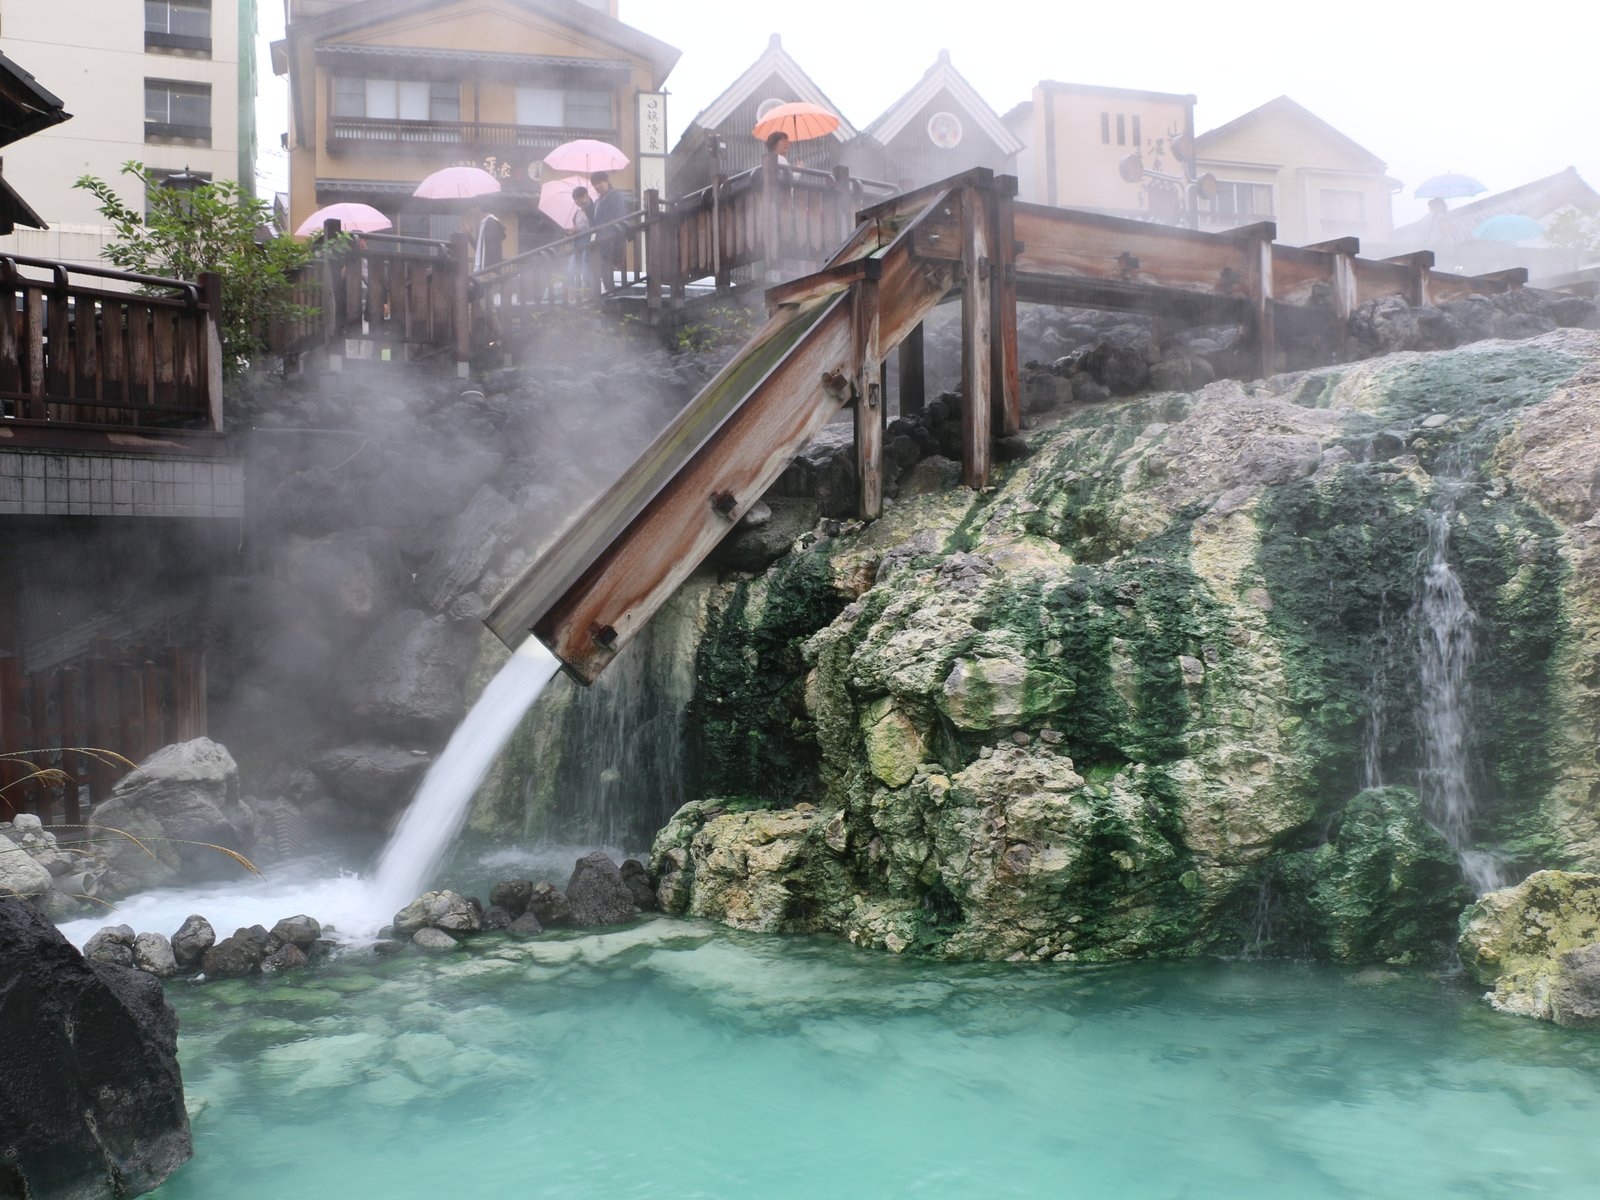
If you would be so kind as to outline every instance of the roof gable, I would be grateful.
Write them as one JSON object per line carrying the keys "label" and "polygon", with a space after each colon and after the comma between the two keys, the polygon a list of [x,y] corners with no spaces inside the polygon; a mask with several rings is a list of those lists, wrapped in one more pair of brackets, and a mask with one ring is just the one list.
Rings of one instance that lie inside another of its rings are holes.
{"label": "roof gable", "polygon": [[779,34],[772,34],[766,49],[731,85],[696,116],[690,124],[703,129],[716,129],[773,78],[781,80],[798,100],[820,105],[840,116],[840,125],[831,136],[842,142],[848,141],[858,133],[815,82],[783,48]]}
{"label": "roof gable", "polygon": [[1020,152],[1024,145],[1006,126],[992,108],[951,64],[948,50],[941,50],[938,59],[915,86],[897,100],[862,132],[884,145],[894,140],[917,114],[942,91],[947,92],[1004,155]]}
{"label": "roof gable", "polygon": [[1381,175],[1386,169],[1386,163],[1370,151],[1287,95],[1282,95],[1230,121],[1195,138],[1197,158],[1231,158],[1224,148],[1229,141],[1269,123],[1279,121],[1298,127],[1302,138],[1318,141],[1332,150],[1353,157],[1361,168]]}
{"label": "roof gable", "polygon": [[1449,210],[1436,218],[1430,215],[1396,228],[1396,239],[1426,238],[1439,245],[1469,240],[1474,230],[1484,221],[1499,215],[1520,214],[1541,221],[1569,207],[1591,214],[1600,211],[1600,195],[1570,166],[1564,170],[1498,193],[1491,194]]}
{"label": "roof gable", "polygon": [[71,118],[69,114],[63,111],[63,102],[38,83],[32,74],[4,54],[0,52],[0,147]]}
{"label": "roof gable", "polygon": [[[651,63],[654,84],[659,86],[680,56],[681,51],[576,0],[481,0],[480,9],[517,10],[575,33],[598,47],[608,47]],[[409,20],[412,25],[426,24],[431,11],[459,6],[464,0],[356,0],[346,6],[291,24],[286,32],[291,41],[305,38],[316,40],[335,39],[379,26],[397,26]]]}

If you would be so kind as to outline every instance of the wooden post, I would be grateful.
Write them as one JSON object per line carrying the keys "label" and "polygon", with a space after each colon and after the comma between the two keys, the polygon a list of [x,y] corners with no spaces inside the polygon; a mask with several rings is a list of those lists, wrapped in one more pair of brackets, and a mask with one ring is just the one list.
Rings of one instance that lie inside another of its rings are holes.
{"label": "wooden post", "polygon": [[775,283],[781,281],[783,259],[780,226],[780,208],[783,188],[776,153],[769,151],[764,154],[761,183],[761,216],[762,256],[766,282]]}
{"label": "wooden post", "polygon": [[1408,303],[1417,308],[1427,303],[1428,283],[1434,261],[1434,253],[1429,250],[1424,250],[1387,258],[1380,261],[1399,265],[1410,268],[1411,276],[1407,285],[1406,298]]}
{"label": "wooden post", "polygon": [[458,377],[465,378],[469,372],[472,349],[472,318],[470,290],[470,275],[472,260],[472,246],[466,234],[458,231],[451,238],[450,255],[453,289],[452,313],[454,352]]}
{"label": "wooden post", "polygon": [[32,420],[45,420],[47,415],[45,403],[44,332],[44,303],[42,290],[35,286],[24,286],[23,336],[24,390],[28,393],[24,416]]}
{"label": "wooden post", "polygon": [[853,415],[858,483],[858,515],[864,519],[875,519],[881,514],[883,489],[884,407],[879,340],[879,286],[875,279],[862,279],[851,287],[852,323],[852,389],[855,399]]}
{"label": "wooden post", "polygon": [[991,355],[992,277],[993,265],[989,232],[991,224],[986,207],[986,191],[970,186],[962,194],[962,220],[963,224],[961,318],[963,338],[962,365],[962,483],[975,489],[988,485],[991,462],[991,383],[993,371]]}
{"label": "wooden post", "polygon": [[1258,348],[1258,377],[1265,378],[1273,374],[1276,355],[1275,321],[1274,317],[1272,237],[1253,237],[1250,253],[1250,297],[1255,319]]}
{"label": "wooden post", "polygon": [[662,277],[666,274],[667,252],[666,239],[660,236],[665,222],[660,195],[657,189],[647,189],[644,195],[643,238],[640,256],[645,274],[646,306],[652,313],[660,309],[662,304]]}
{"label": "wooden post", "polygon": [[899,412],[901,416],[921,413],[925,405],[925,390],[924,327],[920,321],[911,330],[898,347],[899,397]]}
{"label": "wooden post", "polygon": [[[4,648],[0,648],[0,750],[15,752],[33,748],[24,744],[21,695],[22,691],[21,660]],[[14,786],[0,793],[0,819],[6,819],[22,810],[22,790]],[[27,772],[22,764],[8,760],[0,760],[0,787],[14,784]]]}
{"label": "wooden post", "polygon": [[835,223],[834,236],[836,244],[842,244],[854,230],[854,207],[850,171],[848,165],[840,164],[833,168],[833,186],[832,197],[834,208]]}
{"label": "wooden post", "polygon": [[220,338],[220,324],[222,309],[222,277],[218,272],[204,272],[198,277],[204,312],[201,340],[202,366],[201,380],[210,420],[210,429],[220,433],[224,427],[223,377],[224,373],[223,353]]}
{"label": "wooden post", "polygon": [[994,253],[995,273],[992,289],[994,310],[991,318],[993,333],[992,358],[993,419],[997,436],[1011,436],[1021,432],[1021,394],[1017,344],[1017,298],[1015,216],[1016,177],[1003,176],[996,178],[994,196]]}

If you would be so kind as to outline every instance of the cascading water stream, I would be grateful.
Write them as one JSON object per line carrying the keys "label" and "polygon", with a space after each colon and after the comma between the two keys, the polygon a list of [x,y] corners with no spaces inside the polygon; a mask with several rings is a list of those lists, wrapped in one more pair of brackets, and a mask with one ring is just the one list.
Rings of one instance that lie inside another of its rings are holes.
{"label": "cascading water stream", "polygon": [[384,922],[418,896],[439,867],[466,818],[469,804],[500,750],[560,666],[557,660],[537,639],[529,638],[490,682],[431,767],[379,859],[369,892],[371,916]]}
{"label": "cascading water stream", "polygon": [[1476,618],[1448,558],[1451,529],[1456,514],[1455,491],[1446,490],[1443,503],[1428,518],[1427,563],[1416,608],[1420,689],[1418,721],[1423,757],[1419,772],[1419,795],[1428,818],[1457,854],[1464,875],[1479,895],[1504,886],[1503,864],[1495,853],[1470,849],[1475,802],[1470,777],[1469,738],[1470,687],[1468,674],[1476,653],[1474,634]]}

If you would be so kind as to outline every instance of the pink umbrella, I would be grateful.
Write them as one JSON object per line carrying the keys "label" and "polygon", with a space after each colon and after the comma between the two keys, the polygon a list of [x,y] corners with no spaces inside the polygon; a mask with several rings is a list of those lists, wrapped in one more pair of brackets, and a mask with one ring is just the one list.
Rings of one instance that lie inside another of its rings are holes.
{"label": "pink umbrella", "polygon": [[629,157],[616,147],[608,143],[593,139],[578,139],[561,145],[550,152],[542,161],[556,171],[590,174],[599,171],[619,170],[631,163]]}
{"label": "pink umbrella", "polygon": [[309,237],[322,231],[327,220],[338,220],[345,231],[367,233],[392,229],[392,223],[383,213],[368,205],[357,203],[344,202],[326,206],[312,213],[295,231],[295,237]]}
{"label": "pink umbrella", "polygon": [[495,177],[481,168],[457,166],[435,171],[424,179],[412,194],[416,197],[430,199],[466,199],[499,192],[502,186]]}
{"label": "pink umbrella", "polygon": [[561,178],[545,181],[541,187],[538,209],[565,231],[571,231],[577,207],[572,194],[575,187],[588,185],[588,177],[583,175],[570,175]]}

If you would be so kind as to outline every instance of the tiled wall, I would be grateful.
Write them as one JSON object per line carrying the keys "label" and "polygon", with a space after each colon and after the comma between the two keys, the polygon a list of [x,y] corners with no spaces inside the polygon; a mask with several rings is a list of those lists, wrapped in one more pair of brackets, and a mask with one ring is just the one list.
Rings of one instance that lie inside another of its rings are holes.
{"label": "tiled wall", "polygon": [[0,515],[175,517],[194,518],[239,517],[243,510],[243,466],[235,460],[0,450]]}

